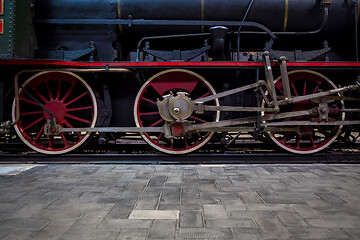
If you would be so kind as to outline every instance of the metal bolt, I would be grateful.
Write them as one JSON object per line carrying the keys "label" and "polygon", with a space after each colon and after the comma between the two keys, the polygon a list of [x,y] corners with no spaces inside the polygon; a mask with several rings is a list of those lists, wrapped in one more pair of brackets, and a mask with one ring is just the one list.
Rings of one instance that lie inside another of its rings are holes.
{"label": "metal bolt", "polygon": [[180,113],[180,109],[178,108],[174,108],[173,110],[174,114],[178,115]]}

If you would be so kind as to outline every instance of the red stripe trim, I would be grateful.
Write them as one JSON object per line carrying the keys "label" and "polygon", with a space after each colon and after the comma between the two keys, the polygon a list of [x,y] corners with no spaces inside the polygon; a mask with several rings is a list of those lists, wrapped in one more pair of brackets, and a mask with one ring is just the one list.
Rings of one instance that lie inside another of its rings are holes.
{"label": "red stripe trim", "polygon": [[[85,62],[59,61],[51,60],[0,60],[0,65],[33,66],[40,66],[44,67],[49,66],[72,67],[121,67],[126,68],[149,67],[215,67],[263,67],[263,62],[91,62],[93,63]],[[360,67],[360,62],[288,62],[287,65],[289,67]],[[272,66],[278,66],[280,63],[272,63]]]}
{"label": "red stripe trim", "polygon": [[4,20],[2,19],[0,19],[0,34],[2,35],[3,34],[4,26]]}
{"label": "red stripe trim", "polygon": [[0,0],[0,14],[1,16],[4,15],[4,0]]}

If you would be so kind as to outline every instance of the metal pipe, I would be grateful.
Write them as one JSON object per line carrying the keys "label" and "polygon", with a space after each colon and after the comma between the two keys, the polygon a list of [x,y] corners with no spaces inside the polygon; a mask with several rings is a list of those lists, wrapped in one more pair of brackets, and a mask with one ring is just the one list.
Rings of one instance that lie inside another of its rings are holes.
{"label": "metal pipe", "polygon": [[350,120],[346,121],[342,121],[326,122],[320,122],[300,121],[279,122],[269,123],[264,123],[260,125],[263,127],[267,127],[286,126],[328,126],[332,126],[351,125],[356,125],[360,124],[360,120]]}
{"label": "metal pipe", "polygon": [[[240,34],[242,26],[239,26],[238,32],[237,47],[237,60],[240,61]],[[242,22],[244,22],[254,2],[254,0],[252,0],[250,3],[244,16]]]}
{"label": "metal pipe", "polygon": [[[272,40],[276,39],[276,35],[273,34],[268,28],[263,25],[253,22],[249,22],[227,21],[200,21],[180,20],[145,20],[148,21],[168,21],[171,26],[170,22],[176,25],[182,22],[183,22],[183,25],[188,26],[197,26],[199,25],[204,26],[202,25],[211,26],[236,26],[253,27],[258,28],[264,31],[263,33],[268,35],[270,36]],[[146,40],[164,39],[173,38],[185,37],[204,36],[210,36],[210,33],[201,33],[197,34],[191,34],[169,35],[159,36],[147,37],[141,38],[137,45],[136,61],[139,61],[140,49],[142,45],[142,43]],[[233,33],[229,33],[227,34],[231,34]]]}
{"label": "metal pipe", "polygon": [[[324,16],[322,24],[318,29],[312,31],[298,32],[273,32],[273,34],[278,35],[311,35],[319,33],[322,31],[328,21],[329,15],[329,11],[328,7],[325,7],[324,14]],[[248,31],[244,31],[240,33],[247,34],[259,34],[263,35],[265,34],[264,32]]]}
{"label": "metal pipe", "polygon": [[316,34],[322,31],[326,24],[328,20],[329,16],[329,11],[328,7],[323,8],[325,9],[324,18],[322,24],[319,29],[313,31],[297,32],[274,32],[274,34],[279,35],[309,35]]}
{"label": "metal pipe", "polygon": [[[149,26],[216,26],[221,26],[225,24],[206,25],[205,17],[204,12],[199,13],[194,9],[199,7],[196,1],[165,1],[154,3],[141,0],[136,1],[132,0],[122,1],[123,8],[118,7],[119,19],[115,19],[112,15],[107,14],[107,11],[113,12],[107,8],[102,14],[98,14],[99,8],[93,5],[91,0],[84,0],[67,6],[65,13],[59,13],[56,11],[49,11],[38,14],[38,18],[33,20],[35,24],[56,24],[65,25],[69,24],[90,25],[122,25],[131,27],[136,25]],[[213,19],[236,19],[239,11],[250,10],[253,4],[253,0],[250,5],[245,1],[225,1],[221,9],[218,9],[214,3],[209,3],[208,15]],[[254,16],[249,16],[250,21],[261,22],[279,30],[279,25],[271,21],[277,17],[272,16],[274,9],[277,14],[282,10],[283,4],[271,4],[266,0],[261,0],[256,7],[257,13],[255,11]],[[318,12],[313,10],[314,4],[314,0],[294,1],[294,11],[299,6],[299,13],[294,16],[297,17],[306,15],[309,19],[298,19],[297,26],[303,25],[302,20],[306,22],[310,20],[309,29],[316,27],[318,20]],[[322,26],[318,29],[313,31],[299,32],[277,32],[280,34],[313,34],[319,32],[327,21],[328,15],[328,7],[331,1],[325,1],[322,5],[325,10],[324,20]],[[89,10],[97,13],[98,19],[88,19],[85,13],[77,13],[77,11],[69,11],[75,9],[81,9],[90,4]],[[332,3],[335,14],[343,15],[348,13],[349,9],[343,7],[341,1],[336,1],[336,3]],[[44,5],[54,9],[63,5],[56,0],[40,0],[39,6]],[[164,20],[167,19],[173,19],[177,17],[181,17],[185,19],[199,19],[199,15],[203,21],[195,20]],[[121,19],[121,17],[127,17],[136,14],[137,20],[130,17],[127,19]],[[176,12],[169,11],[169,9],[177,9]],[[108,8],[111,4],[105,4]],[[270,6],[273,11],[269,11]],[[213,22],[222,22],[214,20]],[[232,22],[230,21],[221,21],[224,22]],[[202,7],[202,11],[206,10]],[[315,1],[320,3],[320,0]],[[159,19],[152,19],[155,17]],[[200,24],[193,24],[196,22]]]}
{"label": "metal pipe", "polygon": [[[345,87],[329,90],[330,91],[321,92],[314,94],[307,95],[295,97],[292,98],[292,103],[300,102],[302,101],[315,99],[316,98],[325,97],[329,95],[336,94],[352,90],[355,90],[359,88],[355,85],[351,85]],[[281,105],[287,105],[288,103],[288,101],[286,100],[285,100],[278,101],[278,104]]]}
{"label": "metal pipe", "polygon": [[204,103],[210,101],[227,96],[241,92],[254,88],[259,87],[266,85],[266,83],[264,80],[260,80],[259,82],[252,84],[230,90],[220,93],[206,97],[201,98],[193,101],[195,104],[198,103]]}
{"label": "metal pipe", "polygon": [[274,80],[271,64],[270,55],[271,54],[267,51],[265,51],[263,55],[263,57],[265,72],[267,83],[266,87],[270,88],[271,95],[272,99],[272,103],[274,107],[277,111],[279,111],[279,107],[276,90]]}
{"label": "metal pipe", "polygon": [[340,112],[351,112],[349,113],[358,112],[356,113],[360,112],[360,109],[339,109]]}
{"label": "metal pipe", "polygon": [[253,107],[232,106],[216,106],[204,105],[203,108],[204,111],[225,111],[244,112],[277,112],[277,110],[273,108],[269,108]]}
{"label": "metal pipe", "polygon": [[158,132],[165,133],[165,131],[164,127],[104,127],[84,128],[63,128],[59,126],[58,128],[59,132],[59,133],[66,132],[116,132],[114,133],[121,132],[133,133],[152,132]]}
{"label": "metal pipe", "polygon": [[[234,119],[219,121],[221,122],[216,122],[204,123],[194,124],[190,126],[186,126],[184,127],[186,131],[193,131],[201,129],[210,129],[220,127],[227,127],[231,126],[242,125],[251,123],[255,123],[257,121],[257,117],[256,116],[254,117],[250,117]],[[277,114],[273,114],[262,116],[259,121],[266,121],[275,120],[294,117],[311,115],[316,114],[317,114],[317,108],[313,108],[313,109],[298,111],[292,112],[286,112]]]}
{"label": "metal pipe", "polygon": [[280,64],[280,69],[283,86],[285,98],[286,99],[290,102],[291,100],[291,95],[289,79],[286,62],[286,58],[286,57],[284,56],[280,57],[280,59],[281,63]]}
{"label": "metal pipe", "polygon": [[[210,21],[188,20],[155,20],[133,19],[35,19],[34,22],[41,24],[57,24],[66,25],[70,24],[89,25],[134,25],[157,26],[247,26],[243,24],[249,23],[251,22],[229,21]],[[320,28],[312,31],[298,32],[272,32],[276,35],[306,35],[319,33],[325,26],[328,20],[329,15],[329,11],[328,7],[324,7],[324,16],[322,24]],[[242,33],[261,34],[265,34],[262,32],[244,32]],[[262,26],[264,25],[258,24]]]}

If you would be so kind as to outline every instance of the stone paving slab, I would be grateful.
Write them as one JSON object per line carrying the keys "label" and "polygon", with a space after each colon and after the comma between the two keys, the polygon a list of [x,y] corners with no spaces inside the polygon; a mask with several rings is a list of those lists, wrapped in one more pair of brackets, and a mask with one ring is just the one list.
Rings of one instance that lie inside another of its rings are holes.
{"label": "stone paving slab", "polygon": [[277,239],[327,239],[360,239],[360,165],[325,165],[321,164],[303,165],[229,165],[72,165],[16,166],[0,166],[0,199],[0,239],[54,239],[58,240],[93,239],[244,239],[250,240]]}

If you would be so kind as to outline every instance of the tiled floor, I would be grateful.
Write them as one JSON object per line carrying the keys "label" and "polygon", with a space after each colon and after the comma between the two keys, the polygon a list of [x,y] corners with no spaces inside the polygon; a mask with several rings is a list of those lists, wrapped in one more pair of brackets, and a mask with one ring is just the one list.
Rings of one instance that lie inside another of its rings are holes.
{"label": "tiled floor", "polygon": [[9,176],[0,164],[0,239],[151,239],[360,239],[360,165],[183,165],[52,165],[38,166]]}

